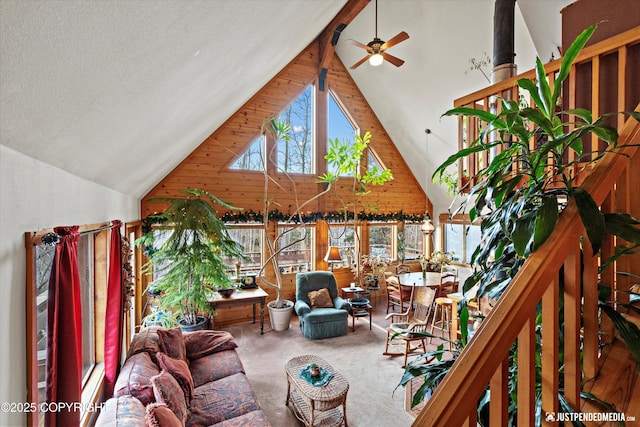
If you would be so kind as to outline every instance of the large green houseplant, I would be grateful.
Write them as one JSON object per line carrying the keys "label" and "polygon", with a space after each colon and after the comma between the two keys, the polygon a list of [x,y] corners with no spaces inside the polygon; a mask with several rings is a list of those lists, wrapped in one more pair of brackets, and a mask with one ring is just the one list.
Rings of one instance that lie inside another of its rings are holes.
{"label": "large green houseplant", "polygon": [[[548,83],[542,62],[536,59],[536,80],[521,79],[516,83],[535,101],[535,106],[529,106],[518,101],[502,99],[499,114],[472,108],[457,108],[447,111],[443,116],[463,116],[477,118],[482,128],[479,137],[466,148],[449,157],[434,173],[434,178],[443,177],[449,167],[466,157],[495,150],[497,154],[472,178],[473,186],[460,209],[468,211],[472,221],[481,219],[482,242],[474,251],[471,261],[475,268],[474,273],[465,281],[464,290],[477,286],[479,296],[499,297],[525,262],[528,256],[542,245],[555,229],[559,214],[570,199],[574,199],[595,254],[601,247],[605,233],[611,233],[633,243],[635,247],[622,250],[628,252],[638,248],[640,244],[639,221],[626,214],[603,215],[590,195],[581,188],[574,185],[576,177],[586,165],[597,161],[608,152],[616,150],[618,137],[617,130],[605,124],[605,117],[594,119],[587,109],[560,110],[559,105],[563,83],[569,75],[573,62],[597,27],[592,26],[581,33],[565,53],[552,87]],[[621,335],[636,358],[640,360],[637,350],[640,335],[637,328],[627,322]],[[593,133],[606,144],[606,149],[598,153],[591,153],[584,150],[582,139]],[[420,374],[421,370],[409,364],[402,383]],[[482,410],[485,405],[479,404],[479,420],[483,419]],[[535,138],[536,148],[530,148],[529,142]],[[565,402],[560,384],[560,403]],[[510,407],[510,416],[517,409]],[[637,119],[638,113],[630,113]]]}
{"label": "large green houseplant", "polygon": [[[239,210],[206,191],[197,189],[181,191],[186,197],[156,198],[149,200],[169,204],[163,212],[152,216],[151,221],[158,224],[136,242],[145,247],[149,260],[142,272],[153,273],[158,278],[149,285],[156,291],[160,293],[159,304],[164,311],[170,310],[175,315],[179,325],[188,327],[205,322],[207,316],[213,314],[209,301],[213,292],[220,288],[233,286],[222,258],[246,259],[241,247],[230,237],[225,224],[217,214],[213,204],[232,210]],[[166,240],[160,242],[155,239],[156,231],[167,230]]]}
{"label": "large green houseplant", "polygon": [[[326,188],[304,201],[300,201],[295,178],[275,162],[273,153],[266,158],[273,163],[273,167],[290,183],[290,197],[293,201],[292,210],[286,222],[292,225],[281,232],[273,233],[270,229],[271,214],[278,203],[271,195],[272,185],[283,191],[284,187],[269,173],[270,168],[264,167],[264,192],[262,217],[268,255],[261,268],[259,274],[262,283],[276,289],[276,299],[268,304],[272,326],[276,331],[288,328],[288,318],[293,308],[293,303],[284,298],[282,275],[279,262],[279,254],[306,238],[305,232],[301,233],[298,238],[293,238],[284,243],[288,234],[300,230],[307,230],[303,212],[306,207],[335,188],[334,184],[341,176],[353,179],[353,196],[360,196],[367,193],[365,185],[380,185],[392,179],[391,172],[387,169],[370,168],[364,174],[360,174],[359,168],[364,158],[364,154],[371,140],[371,134],[367,131],[363,137],[356,135],[355,142],[334,140],[329,140],[329,150],[326,157],[329,167],[333,168],[334,172],[327,172],[318,178],[319,182],[324,183]],[[268,133],[276,141],[288,141],[291,133],[291,124],[286,121],[272,118],[263,122],[262,129],[263,133]],[[357,223],[358,203],[345,203],[345,216],[347,210],[351,210],[355,219],[354,228]],[[265,274],[268,264],[273,268],[274,280],[270,280]],[[275,316],[282,318],[282,322],[272,322]]]}
{"label": "large green houseplant", "polygon": [[350,191],[341,194],[334,185],[334,195],[339,200],[344,217],[345,224],[349,219],[353,220],[355,259],[354,277],[358,280],[362,276],[363,260],[360,254],[359,215],[363,207],[360,201],[362,197],[370,192],[369,186],[381,186],[394,179],[390,169],[380,169],[376,165],[368,166],[363,174],[361,169],[365,159],[368,147],[371,141],[372,134],[368,131],[362,136],[356,134],[354,141],[334,139],[329,141],[329,148],[325,157],[329,170],[319,178],[320,182],[326,183],[328,187],[342,177],[351,180]]}

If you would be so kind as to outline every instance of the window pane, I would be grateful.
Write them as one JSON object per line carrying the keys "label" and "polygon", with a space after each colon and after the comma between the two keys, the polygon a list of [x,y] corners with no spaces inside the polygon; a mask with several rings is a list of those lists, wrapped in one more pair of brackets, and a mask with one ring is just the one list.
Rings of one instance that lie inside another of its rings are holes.
{"label": "window pane", "polygon": [[[48,322],[47,320],[48,312],[47,308],[49,283],[52,265],[55,252],[55,245],[37,245],[35,249],[36,277],[36,294],[37,338],[38,387],[38,402],[45,402],[46,370],[47,330]],[[40,420],[39,426],[44,421],[44,411],[39,411],[38,419]]]}
{"label": "window pane", "polygon": [[[332,140],[337,139],[342,142],[349,142],[351,146],[355,140],[355,135],[356,129],[348,118],[335,99],[333,94],[330,92],[328,99],[328,140]],[[328,171],[336,174],[335,165],[328,165]],[[343,174],[343,176],[353,176],[352,172],[351,173]]]}
{"label": "window pane", "polygon": [[312,145],[313,137],[312,133],[313,115],[313,94],[312,90],[313,86],[309,86],[279,117],[280,121],[290,124],[289,140],[278,140],[278,166],[279,170],[288,172],[309,174],[313,173]]}
{"label": "window pane", "polygon": [[476,225],[467,226],[466,243],[466,251],[465,256],[463,260],[464,263],[470,263],[472,255],[476,249],[480,244],[482,235],[480,226]]}
{"label": "window pane", "polygon": [[279,248],[287,247],[279,255],[279,263],[282,273],[290,273],[308,271],[312,270],[312,255],[314,227],[298,227],[282,225],[278,227],[278,234],[283,233],[288,230],[279,241]]}
{"label": "window pane", "polygon": [[262,134],[260,137],[256,138],[249,148],[230,166],[230,169],[241,170],[263,171],[264,169],[263,157],[264,143],[264,137]]}
{"label": "window pane", "polygon": [[444,247],[445,252],[452,253],[453,251],[453,261],[460,261],[463,254],[463,238],[464,226],[461,224],[445,224],[443,227],[444,233],[445,249]]}
{"label": "window pane", "polygon": [[405,243],[405,259],[411,260],[412,259],[417,259],[423,252],[423,238],[421,230],[421,224],[412,224],[408,223],[404,225]]}
{"label": "window pane", "polygon": [[391,259],[392,255],[391,243],[392,229],[390,225],[375,225],[369,227],[369,254],[372,256],[377,256],[384,260],[387,259]]}
{"label": "window pane", "polygon": [[91,370],[95,363],[94,338],[94,277],[93,262],[94,258],[93,235],[87,234],[80,236],[78,246],[78,266],[80,278],[80,293],[82,313],[82,327],[83,331],[82,342],[82,374],[84,378]]}
{"label": "window pane", "polygon": [[[262,238],[263,232],[261,228],[255,227],[237,227],[228,229],[230,235],[233,240],[242,246],[245,255],[249,257],[250,261],[241,261],[240,271],[242,275],[250,272],[258,272],[262,264],[261,254],[262,246]],[[230,275],[235,275],[237,259],[225,257],[224,262],[228,267],[228,271]]]}
{"label": "window pane", "polygon": [[375,156],[371,151],[372,150],[368,150],[367,155],[367,166],[368,170],[375,170],[373,169],[381,170],[383,169],[381,165]]}
{"label": "window pane", "polygon": [[334,263],[334,267],[350,267],[354,261],[353,257],[355,252],[354,249],[354,229],[352,225],[329,225],[329,239],[328,241],[330,246],[335,246],[339,248],[342,261],[342,263]]}

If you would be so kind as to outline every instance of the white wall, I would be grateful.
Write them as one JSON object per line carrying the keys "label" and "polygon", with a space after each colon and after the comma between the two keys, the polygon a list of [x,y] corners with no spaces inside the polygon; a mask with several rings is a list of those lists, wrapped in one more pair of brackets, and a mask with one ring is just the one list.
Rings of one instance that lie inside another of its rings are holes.
{"label": "white wall", "polygon": [[[0,361],[0,402],[24,402],[26,398],[25,261],[24,233],[60,225],[88,224],[116,219],[131,221],[139,218],[139,200],[75,176],[0,145],[0,348],[3,352]],[[19,426],[26,424],[25,414],[13,414],[0,411],[0,426]]]}

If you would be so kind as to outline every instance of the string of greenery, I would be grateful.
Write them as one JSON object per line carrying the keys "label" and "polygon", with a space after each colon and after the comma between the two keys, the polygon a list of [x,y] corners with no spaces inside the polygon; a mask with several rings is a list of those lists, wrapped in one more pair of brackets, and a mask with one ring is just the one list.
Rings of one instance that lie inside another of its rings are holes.
{"label": "string of greenery", "polygon": [[[412,222],[421,222],[424,218],[424,214],[409,214],[402,211],[387,213],[363,212],[358,213],[358,221],[383,222],[401,221]],[[263,213],[251,210],[246,211],[228,212],[220,216],[224,222],[231,223],[263,223]],[[345,213],[338,211],[332,211],[330,212],[315,212],[305,213],[301,215],[302,222],[306,223],[310,223],[322,220],[329,222],[345,222]],[[292,217],[292,213],[285,213],[276,209],[269,211],[269,218],[271,221],[300,223],[300,217],[296,215]],[[162,217],[155,214],[151,214],[142,220],[142,229],[144,234],[151,230],[153,226],[161,225],[164,221]],[[353,212],[347,212],[347,221],[352,221],[354,216]]]}

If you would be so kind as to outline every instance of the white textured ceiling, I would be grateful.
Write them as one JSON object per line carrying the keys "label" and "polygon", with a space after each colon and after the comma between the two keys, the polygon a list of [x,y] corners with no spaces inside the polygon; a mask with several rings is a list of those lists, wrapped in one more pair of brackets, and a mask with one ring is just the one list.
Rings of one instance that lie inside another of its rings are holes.
{"label": "white textured ceiling", "polygon": [[[0,0],[0,143],[69,172],[121,192],[141,197],[317,36],[347,0],[106,0],[102,1]],[[478,71],[468,71],[469,59],[492,53],[493,0],[379,0],[379,36],[387,39],[404,29],[411,37],[388,52],[406,60],[404,67],[396,68],[388,64],[375,69],[365,63],[351,74],[420,181],[456,148],[454,119],[439,119],[454,99],[487,84]],[[560,9],[571,0],[518,0],[516,39],[517,61],[522,71],[530,68],[537,53],[546,62],[560,39]],[[367,43],[374,34],[374,1],[343,32],[336,51],[348,67],[362,56],[362,50],[343,43],[348,37]],[[439,206],[449,203],[441,188],[429,184],[429,194]],[[430,129],[428,171],[425,167],[425,127]]]}

